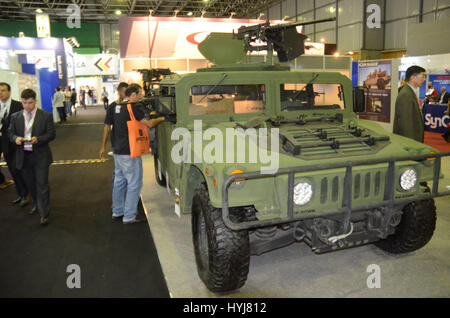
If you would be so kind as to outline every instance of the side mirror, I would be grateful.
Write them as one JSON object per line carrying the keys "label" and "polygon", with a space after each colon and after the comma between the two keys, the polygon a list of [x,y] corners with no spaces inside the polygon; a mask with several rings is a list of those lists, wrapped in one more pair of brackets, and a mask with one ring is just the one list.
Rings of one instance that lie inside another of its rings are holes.
{"label": "side mirror", "polygon": [[361,113],[365,111],[366,107],[365,88],[358,86],[354,88],[353,93],[353,111],[356,113]]}

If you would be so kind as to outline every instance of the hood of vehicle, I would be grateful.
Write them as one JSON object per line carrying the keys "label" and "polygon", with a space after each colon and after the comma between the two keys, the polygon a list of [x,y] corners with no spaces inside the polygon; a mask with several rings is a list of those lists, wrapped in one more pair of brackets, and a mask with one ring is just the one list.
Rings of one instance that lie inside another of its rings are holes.
{"label": "hood of vehicle", "polygon": [[[319,164],[352,160],[358,161],[367,159],[404,157],[429,153],[432,148],[404,137],[388,133],[382,129],[377,129],[376,126],[356,124],[356,121],[351,123],[344,121],[344,123],[309,123],[305,125],[285,124],[275,127],[269,124],[254,128],[246,129],[241,129],[241,134],[234,136],[232,143],[226,133],[235,132],[238,125],[232,122],[221,123],[203,127],[202,147],[193,150],[199,158],[198,149],[202,151],[203,162],[216,165],[220,169],[226,169],[231,166],[241,168],[245,171],[259,170],[258,167],[271,165],[272,167],[285,168],[309,164],[313,161]],[[216,143],[217,139],[223,142]]]}
{"label": "hood of vehicle", "polygon": [[369,130],[354,126],[339,124],[326,124],[320,123],[300,126],[295,124],[286,125],[279,127],[280,143],[280,153],[296,157],[313,160],[318,159],[341,157],[376,153],[389,144],[391,138],[387,135],[382,135]]}

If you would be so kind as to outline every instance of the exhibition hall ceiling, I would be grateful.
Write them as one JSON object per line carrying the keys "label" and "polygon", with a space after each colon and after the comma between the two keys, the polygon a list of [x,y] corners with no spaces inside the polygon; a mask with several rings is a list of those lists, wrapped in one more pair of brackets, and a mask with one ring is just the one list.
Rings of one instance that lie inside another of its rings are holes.
{"label": "exhibition hall ceiling", "polygon": [[236,18],[252,18],[259,12],[283,1],[281,0],[199,0],[187,1],[165,0],[143,1],[145,0],[0,0],[0,20],[25,21],[35,21],[36,10],[41,9],[44,13],[48,13],[52,22],[64,22],[70,17],[79,14],[82,23],[116,23],[121,16],[145,16],[150,14],[156,16],[200,17],[202,16],[210,18],[220,18],[232,16]]}

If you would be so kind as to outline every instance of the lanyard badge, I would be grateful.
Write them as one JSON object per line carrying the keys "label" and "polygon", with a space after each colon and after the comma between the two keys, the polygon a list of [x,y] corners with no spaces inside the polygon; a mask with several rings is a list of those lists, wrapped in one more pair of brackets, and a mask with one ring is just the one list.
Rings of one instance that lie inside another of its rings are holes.
{"label": "lanyard badge", "polygon": [[[27,116],[29,116],[29,114],[26,114],[24,111],[25,123],[25,136],[24,136],[27,141],[25,142],[30,142],[31,140],[32,126],[33,128],[34,120],[36,115],[36,111],[33,116],[27,120]],[[24,151],[33,151],[33,145],[31,144],[24,143]]]}

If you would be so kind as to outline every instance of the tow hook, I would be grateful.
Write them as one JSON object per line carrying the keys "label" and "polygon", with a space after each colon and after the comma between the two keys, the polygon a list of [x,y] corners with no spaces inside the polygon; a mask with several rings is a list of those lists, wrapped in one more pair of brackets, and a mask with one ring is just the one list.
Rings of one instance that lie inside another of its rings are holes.
{"label": "tow hook", "polygon": [[[343,235],[334,236],[327,239],[333,244],[337,242],[338,246],[341,247],[344,245],[344,243],[340,240],[344,239],[352,234],[353,230],[353,223],[350,223],[350,231],[346,234],[341,234]],[[342,246],[341,245],[342,243]]]}

